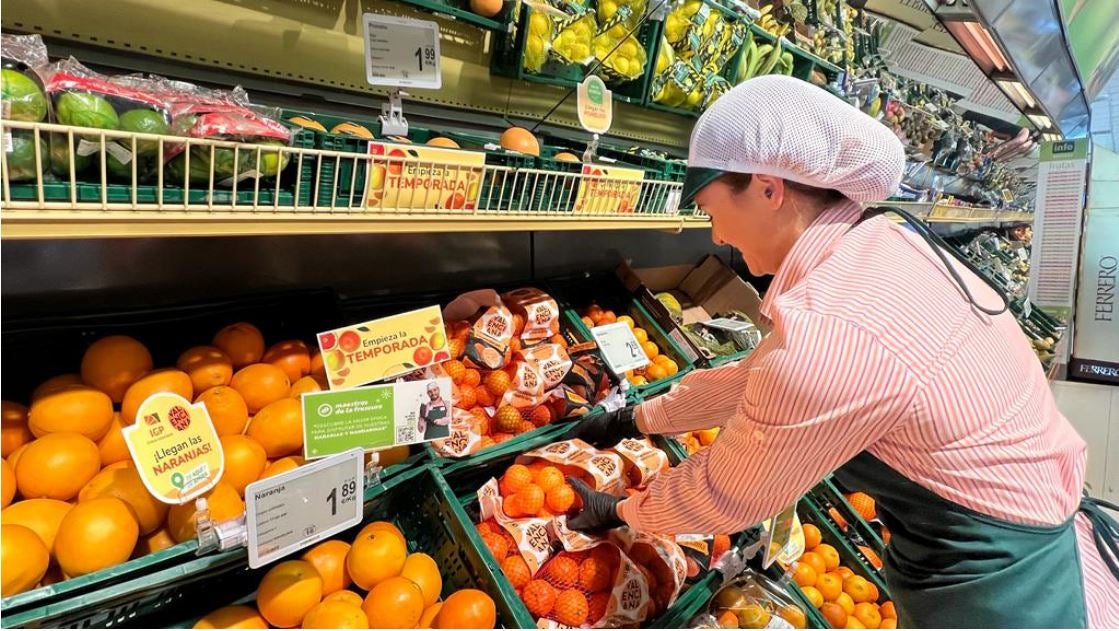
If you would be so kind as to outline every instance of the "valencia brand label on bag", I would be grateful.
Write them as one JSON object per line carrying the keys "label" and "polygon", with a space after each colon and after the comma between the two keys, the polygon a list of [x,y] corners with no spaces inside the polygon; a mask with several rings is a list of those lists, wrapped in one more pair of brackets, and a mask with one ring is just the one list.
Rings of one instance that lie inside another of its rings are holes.
{"label": "valencia brand label on bag", "polygon": [[157,393],[145,400],[139,407],[134,425],[122,428],[123,436],[142,481],[149,492],[159,501],[170,504],[183,504],[213,488],[221,478],[224,460],[221,443],[204,404],[194,404],[175,393]]}

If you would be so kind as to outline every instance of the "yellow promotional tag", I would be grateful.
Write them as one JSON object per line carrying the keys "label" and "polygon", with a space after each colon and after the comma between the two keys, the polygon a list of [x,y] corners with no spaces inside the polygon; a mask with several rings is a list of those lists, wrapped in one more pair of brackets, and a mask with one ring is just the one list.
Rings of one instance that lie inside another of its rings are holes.
{"label": "yellow promotional tag", "polygon": [[122,433],[138,472],[147,490],[158,500],[170,504],[182,504],[201,495],[215,486],[222,474],[224,461],[221,443],[204,404],[194,404],[175,393],[156,393],[145,400],[140,406],[133,425],[123,428]]}

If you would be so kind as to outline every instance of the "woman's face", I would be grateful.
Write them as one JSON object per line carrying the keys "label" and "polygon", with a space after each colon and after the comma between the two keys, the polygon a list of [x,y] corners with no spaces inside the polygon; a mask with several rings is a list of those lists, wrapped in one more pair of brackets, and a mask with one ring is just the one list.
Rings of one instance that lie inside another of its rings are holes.
{"label": "woman's face", "polygon": [[745,187],[738,189],[721,180],[716,180],[702,189],[696,197],[697,206],[712,218],[712,240],[718,245],[730,245],[740,251],[751,273],[756,276],[775,274],[784,255],[780,245],[786,240],[782,238],[790,223],[779,212],[783,201],[785,188],[781,179],[762,175],[754,175]]}

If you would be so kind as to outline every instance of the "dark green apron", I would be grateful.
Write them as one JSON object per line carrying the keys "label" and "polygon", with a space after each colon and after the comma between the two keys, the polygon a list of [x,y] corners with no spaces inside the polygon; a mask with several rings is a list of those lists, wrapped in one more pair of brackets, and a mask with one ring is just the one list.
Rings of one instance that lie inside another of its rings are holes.
{"label": "dark green apron", "polygon": [[449,435],[449,427],[436,425],[435,421],[440,420],[446,417],[448,413],[448,409],[445,403],[435,406],[428,407],[428,404],[422,404],[421,415],[426,422],[424,440],[430,440],[436,438],[442,438]]}
{"label": "dark green apron", "polygon": [[[865,491],[876,499],[877,513],[892,535],[884,559],[885,579],[898,612],[899,626],[914,628],[1070,628],[1087,626],[1086,606],[1073,518],[1057,526],[1047,527],[1018,524],[985,515],[941,497],[905,477],[865,450],[834,473],[836,478],[845,488]],[[1096,525],[1097,546],[1114,546],[1114,529],[1109,543],[1106,532],[1115,526],[1092,501],[1086,498],[1081,507]]]}

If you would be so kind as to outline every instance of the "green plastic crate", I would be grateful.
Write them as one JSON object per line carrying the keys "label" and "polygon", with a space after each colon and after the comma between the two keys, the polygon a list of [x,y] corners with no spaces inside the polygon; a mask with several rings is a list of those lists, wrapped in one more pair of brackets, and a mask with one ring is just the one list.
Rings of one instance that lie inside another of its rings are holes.
{"label": "green plastic crate", "polygon": [[491,69],[493,73],[521,80],[565,87],[573,87],[585,78],[587,68],[581,64],[564,63],[549,54],[540,71],[525,70],[522,63],[527,37],[530,17],[534,9],[530,5],[517,2],[508,17],[515,27],[496,35],[494,42],[494,53],[492,57]]}
{"label": "green plastic crate", "polygon": [[[536,628],[536,619],[527,609],[501,569],[500,564],[492,555],[474,525],[479,520],[479,510],[476,493],[483,484],[513,463],[518,456],[527,451],[573,437],[570,428],[562,428],[560,432],[540,436],[516,449],[512,449],[491,453],[470,463],[463,462],[445,470],[444,475],[467,516],[466,533],[472,546],[491,569],[496,581],[501,584],[500,592],[507,600],[515,627],[525,629]],[[702,573],[682,591],[674,604],[654,620],[646,624],[646,628],[684,628],[686,622],[697,608],[695,604],[696,597],[690,595],[693,589],[710,581],[717,572],[709,570]],[[655,445],[663,449],[665,445],[660,436],[652,436]],[[678,461],[670,450],[665,450],[674,466]]]}
{"label": "green plastic crate", "polygon": [[578,310],[595,303],[608,310],[613,310],[617,315],[629,314],[637,326],[646,330],[650,340],[655,342],[662,353],[666,354],[677,364],[678,372],[674,375],[640,386],[630,386],[627,391],[627,398],[636,403],[667,391],[688,372],[693,368],[693,364],[640,303],[626,291],[620,280],[612,272],[590,276],[548,281],[549,293],[558,300],[562,300],[562,307],[583,341],[593,340],[590,330],[580,318]]}
{"label": "green plastic crate", "polygon": [[[208,193],[208,186],[202,185],[190,188],[188,195],[183,188],[164,184],[162,202],[172,208],[183,203],[226,205],[235,204],[247,207],[253,203],[254,191],[240,187],[235,196],[231,190],[215,189],[212,196]],[[103,199],[106,203],[123,204],[134,203],[131,185],[110,183],[103,187],[98,183],[79,182],[76,186],[74,200],[80,203],[102,203]],[[295,199],[291,191],[281,190],[277,196],[273,187],[262,182],[257,201],[258,206],[269,206],[292,207]],[[71,199],[71,188],[68,182],[43,182],[43,201],[69,203]],[[38,201],[37,184],[12,183],[10,187],[12,201]],[[150,204],[161,203],[156,185],[137,185],[135,204]]]}
{"label": "green plastic crate", "polygon": [[855,545],[867,545],[881,558],[885,553],[885,545],[877,531],[856,512],[843,494],[834,483],[833,478],[829,476],[816,485],[810,492],[821,511],[838,530],[839,526],[830,516],[827,509],[834,507],[854,532],[844,533],[851,536]]}

